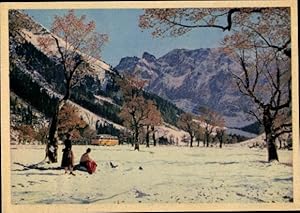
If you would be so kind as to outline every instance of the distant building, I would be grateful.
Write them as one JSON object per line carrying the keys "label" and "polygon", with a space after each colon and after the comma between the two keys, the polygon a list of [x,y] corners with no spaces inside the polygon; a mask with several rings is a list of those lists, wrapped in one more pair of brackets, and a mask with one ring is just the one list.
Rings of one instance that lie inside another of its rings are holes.
{"label": "distant building", "polygon": [[91,144],[92,145],[96,145],[109,146],[113,146],[119,144],[119,142],[118,137],[106,134],[100,134],[98,135],[94,138],[92,139]]}

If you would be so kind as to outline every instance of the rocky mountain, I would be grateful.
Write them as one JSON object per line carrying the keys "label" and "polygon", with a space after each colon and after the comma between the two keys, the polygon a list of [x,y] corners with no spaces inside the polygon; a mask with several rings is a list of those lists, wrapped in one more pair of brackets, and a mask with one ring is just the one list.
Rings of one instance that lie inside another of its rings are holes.
{"label": "rocky mountain", "polygon": [[239,64],[230,59],[228,55],[224,52],[222,48],[203,48],[194,50],[182,49],[175,49],[171,51],[159,58],[147,52],[144,53],[141,58],[135,57],[126,57],[122,58],[119,64],[115,67],[118,71],[136,74],[147,81],[147,90],[175,103],[178,107],[191,112],[197,113],[199,106],[207,106],[223,114],[226,120],[227,126],[235,127],[239,127],[247,125],[253,122],[253,120],[248,120],[244,110],[249,104],[235,87],[235,83],[229,71],[239,72]]}

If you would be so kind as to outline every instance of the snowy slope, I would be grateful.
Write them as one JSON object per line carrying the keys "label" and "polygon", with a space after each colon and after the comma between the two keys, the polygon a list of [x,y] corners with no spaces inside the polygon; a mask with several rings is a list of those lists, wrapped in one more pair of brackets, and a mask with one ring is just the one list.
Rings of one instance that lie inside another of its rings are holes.
{"label": "snowy slope", "polygon": [[[51,33],[42,33],[44,34],[32,33],[32,32],[25,29],[23,29],[23,34],[25,35],[25,39],[29,42],[31,43],[46,55],[51,58],[56,59],[58,58],[59,54],[58,50],[54,42],[52,46],[49,45],[48,49],[46,50],[42,48],[40,48],[38,40],[39,37],[48,37],[52,39],[52,36],[54,36],[58,39],[61,46],[65,46],[65,41]],[[106,63],[100,60],[94,59],[92,59],[92,66],[90,66],[93,70],[93,74],[97,76],[99,80],[104,80],[105,76],[105,71],[109,71],[110,69],[110,65],[106,64]],[[80,53],[80,54],[84,56],[84,54]]]}
{"label": "snowy slope", "polygon": [[[23,28],[19,33],[29,42],[32,44],[50,58],[55,59],[59,58],[59,53],[57,48],[55,42],[51,45],[48,46],[47,50],[44,49],[39,46],[38,38],[49,38],[53,40],[54,36],[59,42],[61,46],[66,46],[66,42],[62,39],[54,34],[51,33],[47,28],[33,20],[31,17],[22,12],[18,10],[15,10],[13,14],[13,15],[18,17],[22,20],[22,24]],[[105,78],[105,72],[111,72],[111,66],[103,61],[101,60],[89,57],[90,58],[91,58],[92,63],[91,68],[93,69],[94,75],[96,75],[100,80]],[[83,58],[87,58],[87,57],[84,53],[77,51],[79,54],[83,56]]]}
{"label": "snowy slope", "polygon": [[122,130],[120,129],[125,129],[124,127],[118,124],[112,122],[100,116],[77,104],[73,102],[68,100],[68,104],[69,103],[74,106],[79,110],[78,113],[80,117],[82,117],[85,122],[90,125],[91,128],[95,130],[96,123],[99,119],[100,123],[104,123],[105,121],[109,123],[109,124],[113,124],[113,126],[117,129]]}
{"label": "snowy slope", "polygon": [[[55,42],[46,49],[40,47],[38,40],[41,37],[54,39],[52,37],[57,38],[62,46],[66,45],[65,41],[53,34],[47,29],[40,24],[36,22],[30,17],[20,11],[15,11],[14,15],[19,17],[22,21],[22,25],[23,27],[20,31],[20,33],[25,40],[48,57],[52,61],[58,63],[59,54]],[[31,78],[33,82],[37,83],[41,88],[43,90],[45,90],[49,97],[60,99],[62,99],[63,95],[58,93],[55,87],[57,85],[47,82],[45,78],[41,73],[28,63],[28,65],[23,59],[15,60],[15,65],[25,74]],[[88,73],[89,76],[98,78],[101,82],[106,80],[106,72],[111,72],[111,66],[103,61],[92,58],[90,65],[90,67],[93,71],[92,73]],[[94,120],[106,120],[101,117],[96,115],[83,107],[70,101],[68,101],[81,110],[81,114],[85,115],[84,118],[94,118]],[[113,104],[113,100],[99,95],[95,97],[95,100],[99,100],[99,102],[107,102]],[[18,44],[11,38],[10,44],[11,46],[11,51],[15,51]],[[91,122],[91,127],[95,127],[94,123],[95,121]],[[82,53],[78,52],[80,54],[85,58],[87,57]],[[56,69],[53,69],[53,73],[57,71]],[[114,124],[120,128],[121,126]],[[18,56],[20,58],[20,52]]]}
{"label": "snowy slope", "polygon": [[[49,96],[50,97],[54,97],[60,99],[64,98],[63,97],[62,95],[54,91],[54,87],[47,82],[46,82],[44,78],[36,71],[30,71],[21,63],[17,63],[17,65],[22,71],[28,75],[41,86],[42,89],[46,91]],[[108,120],[98,115],[73,102],[69,100],[67,102],[79,109],[79,115],[82,116],[85,121],[89,124],[92,129],[95,129],[95,125],[98,119],[102,122],[106,121],[107,122],[112,124],[118,129],[123,129],[125,128]],[[114,102],[110,99],[106,97],[101,96],[97,96],[97,98],[110,103]]]}

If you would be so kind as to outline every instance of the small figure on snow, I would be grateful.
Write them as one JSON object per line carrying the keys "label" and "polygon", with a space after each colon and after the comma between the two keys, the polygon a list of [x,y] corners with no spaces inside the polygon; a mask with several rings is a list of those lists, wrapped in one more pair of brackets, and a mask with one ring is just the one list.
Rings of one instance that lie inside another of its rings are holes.
{"label": "small figure on snow", "polygon": [[72,143],[70,139],[71,135],[69,133],[65,136],[68,138],[64,141],[65,148],[61,151],[63,151],[63,155],[62,160],[61,167],[65,169],[65,175],[69,169],[70,173],[70,174],[75,175],[73,172],[74,160],[74,155],[72,149]]}

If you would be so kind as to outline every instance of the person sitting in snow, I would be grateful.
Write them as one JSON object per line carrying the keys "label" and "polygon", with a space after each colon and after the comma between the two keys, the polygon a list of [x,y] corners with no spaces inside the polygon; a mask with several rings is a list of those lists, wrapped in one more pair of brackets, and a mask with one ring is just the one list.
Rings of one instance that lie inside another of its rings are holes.
{"label": "person sitting in snow", "polygon": [[80,161],[80,166],[82,166],[86,168],[89,174],[91,174],[95,172],[97,165],[95,161],[90,158],[89,153],[92,151],[90,150],[92,149],[88,148],[85,153],[81,156]]}

